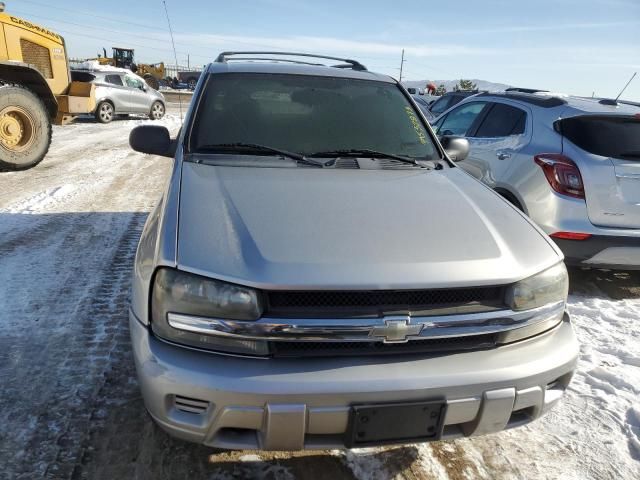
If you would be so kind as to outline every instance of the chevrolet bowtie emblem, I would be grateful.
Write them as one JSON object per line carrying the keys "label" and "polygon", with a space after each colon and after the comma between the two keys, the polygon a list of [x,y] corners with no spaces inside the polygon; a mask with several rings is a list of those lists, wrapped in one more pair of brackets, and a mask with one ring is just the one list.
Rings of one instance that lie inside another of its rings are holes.
{"label": "chevrolet bowtie emblem", "polygon": [[410,316],[399,316],[397,317],[385,317],[385,326],[374,326],[369,335],[373,337],[382,337],[384,343],[403,343],[408,341],[408,337],[420,335],[424,324],[410,324]]}

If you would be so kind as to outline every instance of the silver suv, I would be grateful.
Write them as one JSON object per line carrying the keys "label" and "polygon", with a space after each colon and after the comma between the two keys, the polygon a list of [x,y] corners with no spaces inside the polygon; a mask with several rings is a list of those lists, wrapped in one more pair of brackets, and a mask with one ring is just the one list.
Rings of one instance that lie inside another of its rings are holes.
{"label": "silver suv", "polygon": [[137,151],[176,158],[166,193],[146,223],[135,258],[130,325],[135,362],[146,407],[155,421],[173,436],[219,448],[286,450],[352,447],[437,440],[483,434],[523,425],[543,415],[562,397],[576,367],[578,347],[566,308],[568,280],[561,253],[552,241],[517,209],[460,169],[451,160],[464,158],[467,141],[448,137],[439,142],[406,91],[391,77],[371,73],[357,61],[319,57],[341,63],[334,66],[285,61],[233,61],[235,54],[223,53],[202,74],[179,137],[173,141],[163,126],[139,126],[130,133],[130,145]]}
{"label": "silver suv", "polygon": [[633,269],[640,269],[640,108],[621,102],[554,95],[545,92],[533,93],[509,92],[504,94],[481,94],[467,99],[441,115],[433,124],[437,134],[452,134],[465,136],[471,143],[470,154],[460,166],[503,196],[532,218],[562,249],[568,264],[591,267]]}
{"label": "silver suv", "polygon": [[142,78],[125,69],[110,67],[103,71],[85,71],[79,70],[72,72],[73,76],[84,81],[90,81],[95,84],[96,88],[95,92],[96,104],[94,115],[97,121],[101,123],[110,123],[117,115],[130,114],[146,114],[153,120],[161,119],[164,115],[166,110],[164,96],[159,92],[148,86]]}

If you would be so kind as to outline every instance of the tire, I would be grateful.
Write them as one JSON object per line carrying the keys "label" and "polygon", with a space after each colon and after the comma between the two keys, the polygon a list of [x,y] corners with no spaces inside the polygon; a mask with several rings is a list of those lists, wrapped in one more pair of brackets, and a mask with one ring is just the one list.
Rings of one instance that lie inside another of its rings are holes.
{"label": "tire", "polygon": [[187,83],[189,89],[194,91],[197,84],[197,79],[194,77],[190,77]]}
{"label": "tire", "polygon": [[159,120],[164,117],[165,113],[165,107],[163,103],[159,101],[155,101],[152,105],[149,115],[150,119],[153,120]]}
{"label": "tire", "polygon": [[148,74],[144,76],[144,79],[148,86],[149,86],[155,90],[158,90],[160,86],[158,79],[149,74]]}
{"label": "tire", "polygon": [[115,115],[115,111],[114,107],[112,103],[108,101],[101,101],[96,108],[94,115],[97,121],[104,124],[110,123],[114,119]]}
{"label": "tire", "polygon": [[36,95],[26,88],[15,85],[0,86],[0,170],[25,170],[33,167],[42,161],[48,152],[51,141],[52,133],[50,116],[42,101]]}

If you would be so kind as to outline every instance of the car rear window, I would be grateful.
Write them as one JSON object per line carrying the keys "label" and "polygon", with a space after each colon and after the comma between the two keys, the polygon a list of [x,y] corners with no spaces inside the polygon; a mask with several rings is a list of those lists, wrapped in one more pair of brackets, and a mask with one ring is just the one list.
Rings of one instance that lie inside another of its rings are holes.
{"label": "car rear window", "polygon": [[88,82],[92,82],[96,77],[96,76],[86,71],[72,70],[71,73],[71,77],[72,81]]}
{"label": "car rear window", "polygon": [[525,125],[526,113],[521,109],[504,104],[498,103],[494,103],[491,109],[483,120],[474,136],[475,137],[485,137],[492,138],[523,134],[525,129]]}
{"label": "car rear window", "polygon": [[436,100],[433,104],[431,108],[432,113],[438,115],[448,109],[452,105],[456,103],[454,96],[445,96],[440,99]]}
{"label": "car rear window", "polygon": [[618,158],[640,161],[640,118],[619,116],[613,117],[591,116],[578,116],[560,120],[557,124],[560,133],[581,149],[593,154],[605,157]]}
{"label": "car rear window", "polygon": [[249,143],[264,145],[302,154],[349,149],[367,149],[427,160],[439,158],[439,154],[420,116],[396,84],[358,79],[287,74],[230,73],[210,75],[192,125],[189,144],[191,152],[206,151],[206,145]]}

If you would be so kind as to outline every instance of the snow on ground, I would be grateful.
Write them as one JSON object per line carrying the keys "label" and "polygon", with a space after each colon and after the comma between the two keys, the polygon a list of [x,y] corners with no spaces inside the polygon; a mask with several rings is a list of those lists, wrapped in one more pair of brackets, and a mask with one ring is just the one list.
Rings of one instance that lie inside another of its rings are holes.
{"label": "snow on ground", "polygon": [[[151,121],[134,117],[103,126],[86,119],[70,126],[55,128],[51,153],[43,163],[31,171],[0,174],[0,298],[0,459],[0,478],[71,478],[76,479],[155,478],[390,479],[539,479],[640,479],[640,273],[571,272],[570,311],[582,346],[578,370],[563,402],[544,418],[526,427],[483,437],[423,445],[322,452],[221,452],[169,438],[147,418],[136,383],[127,330],[127,310],[129,279],[137,240],[147,215],[162,194],[172,160],[135,154],[127,146],[128,133],[134,126]],[[160,122],[176,132],[181,124],[176,107],[170,107],[168,116]]]}

